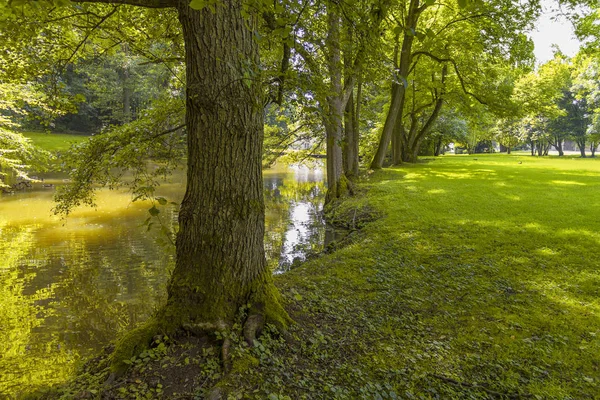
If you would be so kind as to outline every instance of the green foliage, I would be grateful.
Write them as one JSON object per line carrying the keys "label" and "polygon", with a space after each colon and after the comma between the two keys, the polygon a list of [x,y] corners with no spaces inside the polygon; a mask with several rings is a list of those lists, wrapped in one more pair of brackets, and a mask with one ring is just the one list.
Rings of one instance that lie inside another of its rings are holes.
{"label": "green foliage", "polygon": [[27,171],[32,168],[38,171],[44,171],[52,159],[52,155],[46,151],[34,146],[29,139],[18,133],[12,132],[0,127],[0,188],[5,188],[19,181],[27,181],[31,180]]}
{"label": "green foliage", "polygon": [[[180,161],[185,155],[185,136],[181,133],[184,107],[181,100],[173,99],[166,99],[154,103],[153,107],[141,118],[123,126],[116,126],[72,148],[70,152],[64,156],[63,161],[66,169],[70,171],[71,183],[59,189],[56,196],[58,203],[55,209],[57,213],[68,214],[72,208],[80,204],[93,205],[95,188],[99,185],[114,188],[123,185],[129,187],[135,200],[153,198],[155,188],[161,180],[166,178],[172,170],[180,165]],[[130,179],[122,179],[128,170],[132,174]]]}

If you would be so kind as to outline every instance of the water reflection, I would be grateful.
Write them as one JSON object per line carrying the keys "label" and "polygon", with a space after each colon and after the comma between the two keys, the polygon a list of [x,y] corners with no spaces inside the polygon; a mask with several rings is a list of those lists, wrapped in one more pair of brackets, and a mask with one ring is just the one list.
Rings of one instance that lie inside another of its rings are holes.
{"label": "water reflection", "polygon": [[290,269],[293,265],[305,260],[307,256],[314,254],[322,250],[324,241],[325,227],[321,214],[323,201],[325,193],[324,174],[322,169],[311,169],[307,167],[293,167],[283,171],[276,169],[264,172],[266,215],[266,231],[265,246],[270,264],[276,273],[283,272]]}
{"label": "water reflection", "polygon": [[[77,362],[97,352],[117,335],[145,320],[164,299],[166,283],[174,263],[173,246],[159,244],[163,236],[159,229],[146,230],[142,223],[151,204],[141,202],[131,203],[128,193],[116,191],[101,191],[97,199],[98,209],[78,208],[65,222],[51,215],[53,189],[36,184],[34,188],[8,196],[0,197],[0,323],[0,397],[16,397],[38,386],[62,382],[72,374]],[[270,266],[277,272],[285,271],[308,254],[321,250],[324,236],[324,227],[320,214],[325,189],[322,170],[278,167],[264,172],[266,211],[265,249]],[[161,187],[160,195],[177,202],[182,198],[184,173],[172,177],[172,182]],[[176,207],[169,205],[161,207],[162,222],[168,225],[176,221]],[[63,176],[45,176],[45,185],[60,185]]]}

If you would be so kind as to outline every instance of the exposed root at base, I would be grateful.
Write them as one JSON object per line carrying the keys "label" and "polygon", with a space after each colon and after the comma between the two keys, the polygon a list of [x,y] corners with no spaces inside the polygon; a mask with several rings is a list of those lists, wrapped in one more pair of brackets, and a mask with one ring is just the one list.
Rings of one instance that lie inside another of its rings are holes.
{"label": "exposed root at base", "polygon": [[261,314],[251,314],[247,319],[244,325],[243,333],[244,339],[249,346],[253,346],[255,340],[261,333],[265,323],[265,317]]}

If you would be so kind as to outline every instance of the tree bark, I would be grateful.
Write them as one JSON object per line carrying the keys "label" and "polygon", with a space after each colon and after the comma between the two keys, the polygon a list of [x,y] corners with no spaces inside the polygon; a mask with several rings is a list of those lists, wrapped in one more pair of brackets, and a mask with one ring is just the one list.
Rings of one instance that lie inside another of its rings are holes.
{"label": "tree bark", "polygon": [[[383,164],[392,135],[397,124],[397,118],[402,119],[402,110],[404,102],[407,83],[408,74],[412,57],[412,47],[415,35],[412,32],[416,31],[418,20],[425,6],[419,7],[419,0],[411,0],[410,3],[407,17],[406,17],[404,29],[406,33],[403,35],[403,39],[399,66],[396,72],[397,77],[403,80],[396,87],[391,99],[391,103],[384,125],[377,151],[371,163],[371,169],[378,169],[382,168]],[[401,144],[395,141],[398,146]]]}
{"label": "tree bark", "polygon": [[530,140],[530,144],[531,156],[535,156],[535,142],[534,140]]}
{"label": "tree bark", "polygon": [[263,119],[260,82],[256,77],[259,63],[258,45],[253,38],[253,22],[241,17],[242,0],[233,0],[217,5],[212,12],[208,8],[198,11],[189,8],[189,0],[181,0],[178,7],[179,19],[182,24],[186,55],[186,124],[188,142],[187,188],[179,214],[180,229],[176,241],[176,264],[168,288],[168,301],[161,317],[178,326],[201,324],[217,327],[230,326],[241,306],[252,302],[255,310],[275,320],[287,317],[277,302],[277,297],[265,259],[263,240],[264,232],[264,207],[261,164],[263,132]]}
{"label": "tree bark", "polygon": [[344,82],[345,86],[349,85],[354,74],[358,73],[357,92],[356,106],[354,99],[354,91],[351,89],[349,98],[345,106],[344,117],[344,132],[342,154],[343,152],[343,167],[346,178],[351,179],[358,177],[358,118],[357,113],[359,110],[359,105],[361,93],[362,80],[360,75],[360,71],[354,71],[353,62],[354,27],[350,22],[346,20],[345,25],[346,36],[343,54],[344,58],[344,71],[345,77]]}
{"label": "tree bark", "polygon": [[586,158],[586,141],[584,137],[583,140],[578,138],[578,140],[576,140],[576,143],[578,147],[582,158]]}
{"label": "tree bark", "polygon": [[353,166],[356,150],[354,134],[355,130],[354,124],[355,120],[354,116],[355,112],[354,105],[354,96],[352,93],[346,105],[344,116],[344,133],[343,148],[344,170],[347,178],[353,179],[355,175]]}
{"label": "tree bark", "polygon": [[326,39],[326,46],[329,51],[327,63],[328,70],[331,81],[330,85],[331,91],[327,98],[327,113],[323,115],[326,137],[327,163],[327,182],[328,188],[325,200],[325,204],[346,194],[346,182],[343,173],[342,141],[343,129],[343,116],[345,107],[344,90],[342,83],[342,69],[340,35],[340,16],[336,4],[329,2],[327,6],[327,13],[328,33]]}
{"label": "tree bark", "polygon": [[555,143],[555,146],[558,152],[559,152],[559,156],[564,156],[564,152],[562,147],[563,141],[562,143],[562,139],[557,139]]}

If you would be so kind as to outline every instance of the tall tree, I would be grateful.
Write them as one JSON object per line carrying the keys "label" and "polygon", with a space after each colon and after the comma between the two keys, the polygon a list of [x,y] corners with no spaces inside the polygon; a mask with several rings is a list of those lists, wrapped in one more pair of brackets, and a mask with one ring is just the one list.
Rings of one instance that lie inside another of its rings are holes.
{"label": "tall tree", "polygon": [[[521,32],[528,27],[536,15],[538,4],[534,1],[515,4],[502,1],[480,2],[462,1],[443,3],[433,0],[407,2],[395,10],[395,48],[394,53],[395,65],[393,89],[389,108],[376,153],[371,164],[371,168],[382,168],[390,140],[392,144],[392,163],[397,164],[403,161],[414,161],[420,143],[439,114],[445,98],[452,91],[438,88],[433,100],[414,107],[412,94],[423,90],[424,84],[430,85],[433,70],[441,71],[446,79],[438,79],[439,84],[444,81],[461,89],[468,102],[476,101],[485,103],[496,108],[503,108],[500,99],[510,85],[504,83],[502,70],[508,65],[515,66],[532,61],[532,44]],[[432,60],[441,65],[421,66],[424,59]],[[415,111],[420,115],[415,120]]]}
{"label": "tall tree", "polygon": [[[113,354],[113,368],[116,372],[127,366],[122,362],[147,345],[158,331],[174,332],[181,329],[200,334],[229,329],[241,307],[251,304],[244,331],[247,340],[251,342],[264,323],[268,321],[280,326],[285,325],[289,318],[281,305],[266,262],[263,243],[264,229],[264,206],[261,165],[263,132],[263,108],[258,45],[254,35],[257,24],[256,10],[245,7],[241,0],[231,0],[208,5],[203,2],[184,0],[78,0],[77,3],[110,3],[98,26],[126,5],[158,9],[169,8],[174,10],[181,25],[185,47],[186,80],[187,188],[179,213],[179,230],[176,240],[176,264],[168,288],[167,304],[147,323],[124,337]],[[107,148],[116,148],[116,144],[107,143]]]}

